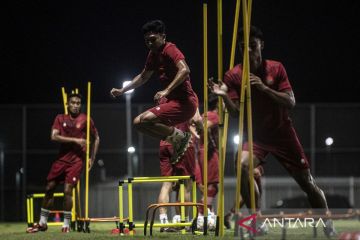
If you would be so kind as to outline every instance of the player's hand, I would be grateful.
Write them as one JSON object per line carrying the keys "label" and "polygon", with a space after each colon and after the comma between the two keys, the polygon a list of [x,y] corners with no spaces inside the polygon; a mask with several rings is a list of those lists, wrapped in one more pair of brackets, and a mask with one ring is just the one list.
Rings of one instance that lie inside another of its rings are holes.
{"label": "player's hand", "polygon": [[89,165],[88,170],[89,172],[92,168],[94,163],[94,160],[91,158],[89,158]]}
{"label": "player's hand", "polygon": [[250,85],[256,87],[258,90],[263,91],[267,89],[268,87],[262,82],[261,78],[251,73],[250,74]]}
{"label": "player's hand", "polygon": [[189,129],[191,133],[196,139],[200,139],[200,136],[196,129],[196,127],[192,125],[190,125]]}
{"label": "player's hand", "polygon": [[158,92],[157,92],[154,97],[154,101],[157,103],[163,98],[167,96],[170,92],[166,89],[163,90]]}
{"label": "player's hand", "polygon": [[200,190],[203,194],[204,190],[204,185],[202,184],[198,184],[199,191]]}
{"label": "player's hand", "polygon": [[79,138],[75,138],[74,141],[74,142],[80,146],[80,147],[84,147],[86,144],[86,139]]}
{"label": "player's hand", "polygon": [[261,177],[261,173],[258,168],[254,168],[254,177],[257,178]]}
{"label": "player's hand", "polygon": [[214,78],[210,78],[208,81],[208,87],[211,92],[219,96],[225,96],[226,94],[226,86],[220,79],[216,84],[213,79]]}
{"label": "player's hand", "polygon": [[112,90],[110,92],[111,97],[115,98],[123,94],[123,89],[112,88]]}

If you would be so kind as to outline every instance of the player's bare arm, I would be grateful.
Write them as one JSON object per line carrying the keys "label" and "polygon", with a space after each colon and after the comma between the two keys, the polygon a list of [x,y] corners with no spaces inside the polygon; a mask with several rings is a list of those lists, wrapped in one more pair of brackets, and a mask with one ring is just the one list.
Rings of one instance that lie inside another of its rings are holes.
{"label": "player's bare arm", "polygon": [[233,102],[227,94],[227,87],[223,82],[219,80],[219,83],[216,83],[212,80],[214,79],[209,79],[208,84],[210,86],[208,86],[211,92],[219,96],[221,96],[225,104],[225,106],[228,110],[229,114],[233,117],[238,117],[239,115],[239,105],[238,101]]}
{"label": "player's bare arm", "polygon": [[155,102],[156,101],[158,101],[162,98],[165,97],[173,90],[178,86],[189,76],[190,72],[190,70],[188,66],[185,61],[186,60],[180,60],[176,65],[178,70],[172,82],[168,85],[166,89],[163,90],[156,93],[154,97]]}
{"label": "player's bare arm", "polygon": [[280,92],[272,89],[265,85],[259,77],[253,74],[250,74],[250,84],[255,87],[259,90],[265,93],[269,96],[276,102],[288,108],[293,108],[295,105],[295,99],[294,95],[292,91]]}
{"label": "player's bare arm", "polygon": [[94,141],[91,152],[91,156],[89,160],[89,165],[90,163],[89,170],[91,169],[96,158],[96,154],[97,154],[100,141],[99,135],[97,133],[94,137]]}
{"label": "player's bare arm", "polygon": [[51,136],[51,140],[56,142],[63,143],[75,143],[82,147],[86,145],[86,139],[78,138],[69,137],[61,136],[59,130],[57,129],[52,129]]}
{"label": "player's bare arm", "polygon": [[134,89],[142,85],[148,81],[152,75],[154,71],[150,71],[144,70],[142,72],[135,77],[133,79],[128,85],[123,88],[112,88],[112,90],[110,92],[111,96],[114,97],[120,96],[129,90]]}

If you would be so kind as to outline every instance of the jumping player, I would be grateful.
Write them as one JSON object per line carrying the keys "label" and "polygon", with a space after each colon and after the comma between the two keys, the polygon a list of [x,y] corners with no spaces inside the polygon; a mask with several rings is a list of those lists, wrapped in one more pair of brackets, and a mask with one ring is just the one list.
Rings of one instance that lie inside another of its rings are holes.
{"label": "jumping player", "polygon": [[[70,232],[71,211],[73,203],[72,200],[72,191],[79,179],[86,160],[86,136],[87,116],[81,112],[81,94],[70,94],[68,97],[68,102],[67,106],[69,115],[61,114],[57,115],[52,126],[51,137],[52,141],[60,143],[60,148],[57,160],[53,163],[47,178],[47,183],[45,191],[45,196],[43,200],[40,216],[40,221],[34,224],[34,226],[27,229],[27,233],[33,233],[47,230],[47,221],[53,202],[53,195],[57,185],[64,183],[64,222],[61,231],[65,233]],[[90,123],[91,138],[92,140],[89,163],[90,164],[89,169],[91,169],[95,159],[99,144],[99,139],[98,132],[92,120]]]}
{"label": "jumping player", "polygon": [[173,146],[174,152],[171,159],[171,163],[176,163],[184,153],[189,145],[191,134],[183,131],[173,126],[183,122],[189,121],[195,113],[198,104],[198,100],[196,95],[192,88],[189,75],[190,71],[183,54],[173,43],[166,41],[165,26],[163,22],[159,20],[155,20],[146,23],[142,28],[146,45],[150,50],[143,70],[126,86],[120,89],[114,88],[111,91],[111,96],[116,97],[122,95],[127,91],[139,87],[148,81],[153,74],[157,74],[164,89],[155,93],[154,100],[158,105],[142,113],[134,119],[134,125],[138,131],[165,141],[169,143]]}

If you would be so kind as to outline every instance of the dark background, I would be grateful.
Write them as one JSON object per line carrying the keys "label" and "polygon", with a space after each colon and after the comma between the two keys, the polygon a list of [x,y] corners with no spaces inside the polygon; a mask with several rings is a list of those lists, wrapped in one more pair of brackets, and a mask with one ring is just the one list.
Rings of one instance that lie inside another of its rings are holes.
{"label": "dark background", "polygon": [[[202,1],[188,0],[118,1],[32,1],[9,1],[2,4],[2,33],[1,42],[2,68],[0,86],[0,103],[61,103],[60,87],[85,89],[87,80],[93,82],[93,101],[99,103],[114,102],[109,97],[109,92],[112,87],[119,86],[123,80],[133,77],[141,71],[147,54],[140,28],[147,20],[161,19],[167,24],[167,39],[176,43],[185,55],[191,70],[191,76],[194,88],[202,99]],[[285,65],[298,102],[358,102],[360,98],[360,84],[359,80],[360,68],[358,59],[360,36],[359,19],[360,1],[348,0],[340,3],[325,1],[264,1],[254,0],[251,22],[263,30],[265,37],[265,57],[281,61]],[[216,21],[216,0],[209,0],[209,76],[217,76]],[[223,4],[224,60],[224,69],[228,69],[233,24],[235,1],[225,0]],[[146,86],[137,90],[133,102],[150,102],[158,86],[155,79]]]}

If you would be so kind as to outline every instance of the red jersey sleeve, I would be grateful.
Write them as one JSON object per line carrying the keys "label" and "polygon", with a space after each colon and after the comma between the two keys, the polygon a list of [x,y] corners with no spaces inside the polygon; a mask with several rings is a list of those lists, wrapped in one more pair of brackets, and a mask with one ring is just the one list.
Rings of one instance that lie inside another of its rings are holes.
{"label": "red jersey sleeve", "polygon": [[292,88],[289,81],[286,71],[284,67],[280,62],[279,64],[277,73],[278,83],[278,91],[283,92],[288,91],[292,91]]}
{"label": "red jersey sleeve", "polygon": [[53,123],[52,128],[52,129],[56,129],[60,131],[62,127],[61,120],[62,115],[57,115]]}
{"label": "red jersey sleeve", "polygon": [[219,121],[218,114],[214,112],[209,111],[208,114],[208,121],[210,121],[215,126],[219,124]]}
{"label": "red jersey sleeve", "polygon": [[173,60],[173,61],[176,65],[180,60],[184,60],[185,58],[181,51],[173,44],[169,44],[164,50],[164,54]]}

